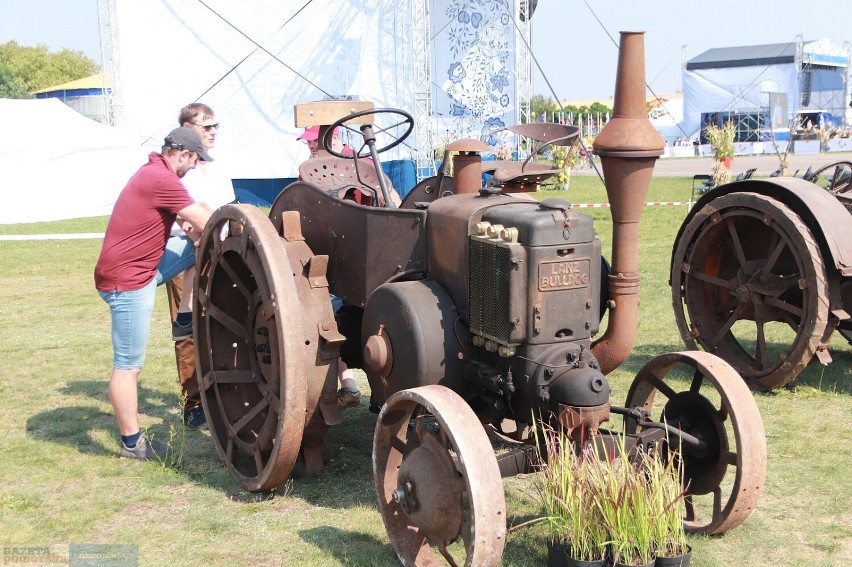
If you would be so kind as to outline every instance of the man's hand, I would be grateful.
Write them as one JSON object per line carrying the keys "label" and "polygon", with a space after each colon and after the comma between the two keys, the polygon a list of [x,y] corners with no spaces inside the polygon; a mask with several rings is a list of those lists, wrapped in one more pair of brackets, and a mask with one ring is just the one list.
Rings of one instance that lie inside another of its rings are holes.
{"label": "man's hand", "polygon": [[202,234],[203,229],[212,212],[207,204],[194,203],[178,212],[177,219],[178,223],[190,239],[197,244]]}

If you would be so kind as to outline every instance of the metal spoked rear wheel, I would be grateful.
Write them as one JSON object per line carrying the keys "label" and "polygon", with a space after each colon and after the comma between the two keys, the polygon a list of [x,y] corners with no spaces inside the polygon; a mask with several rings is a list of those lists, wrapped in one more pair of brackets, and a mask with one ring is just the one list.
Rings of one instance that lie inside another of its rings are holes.
{"label": "metal spoked rear wheel", "polygon": [[[260,209],[247,205],[228,205],[216,211],[209,221],[198,249],[194,318],[199,388],[214,445],[229,472],[248,490],[257,491],[276,487],[288,477],[298,454],[305,424],[306,398],[304,346],[301,342],[300,308],[288,257],[273,226]],[[221,236],[227,226],[227,236]]]}
{"label": "metal spoked rear wheel", "polygon": [[684,228],[673,255],[671,279],[673,305],[679,330],[687,347],[704,349],[721,357],[734,367],[751,388],[761,390],[776,388],[795,380],[837,324],[829,316],[829,298],[826,270],[814,236],[799,216],[781,202],[766,196],[747,192],[724,195],[705,204]]}

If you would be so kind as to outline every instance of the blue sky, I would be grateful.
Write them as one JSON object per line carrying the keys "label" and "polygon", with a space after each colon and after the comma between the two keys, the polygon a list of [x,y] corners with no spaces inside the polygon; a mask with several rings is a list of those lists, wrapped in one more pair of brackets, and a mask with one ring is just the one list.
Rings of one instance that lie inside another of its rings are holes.
{"label": "blue sky", "polygon": [[[533,93],[551,94],[543,78],[547,77],[559,98],[565,100],[608,97],[613,93],[617,51],[609,35],[617,41],[620,30],[646,32],[646,77],[653,90],[659,94],[681,90],[682,47],[686,46],[687,58],[692,58],[711,48],[793,42],[799,33],[806,41],[827,37],[839,45],[852,40],[852,0],[667,0],[539,0],[533,19],[533,54],[545,74],[534,71]],[[52,50],[67,48],[81,50],[96,61],[100,60],[97,0],[0,0],[0,44],[14,39],[21,45],[45,44]]]}

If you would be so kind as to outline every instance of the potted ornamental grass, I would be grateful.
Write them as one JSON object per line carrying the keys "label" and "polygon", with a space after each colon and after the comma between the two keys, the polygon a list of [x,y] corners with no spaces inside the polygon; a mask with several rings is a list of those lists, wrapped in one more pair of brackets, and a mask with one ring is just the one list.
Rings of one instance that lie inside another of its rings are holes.
{"label": "potted ornamental grass", "polygon": [[540,454],[540,461],[546,463],[541,470],[539,490],[544,511],[543,520],[547,523],[549,543],[548,566],[588,567],[603,567],[606,563],[609,534],[596,507],[592,504],[597,486],[592,480],[592,471],[598,464],[593,448],[589,445],[578,453],[572,442],[563,430],[545,429],[539,447],[543,447],[544,456]]}
{"label": "potted ornamental grass", "polygon": [[714,159],[714,163],[712,173],[715,185],[720,185],[730,181],[731,173],[731,165],[734,154],[734,145],[736,133],[736,129],[733,122],[729,121],[722,126],[712,124],[705,126],[704,132],[706,140],[710,143],[713,149]]}
{"label": "potted ornamental grass", "polygon": [[[691,556],[684,529],[685,499],[682,459],[665,441],[651,453],[635,449],[628,452],[623,435],[616,444],[603,443],[599,433],[592,437],[579,450],[565,431],[545,427],[538,441],[541,472],[538,481],[544,515],[540,520],[547,523],[549,543],[548,565],[554,566],[673,567],[688,567]],[[610,450],[600,457],[597,448],[609,446]]]}
{"label": "potted ornamental grass", "polygon": [[598,461],[599,465],[593,472],[593,481],[599,488],[596,493],[594,503],[608,532],[614,567],[640,566],[649,567],[654,566],[655,556],[655,519],[653,515],[653,505],[644,475],[641,459],[637,460],[631,458],[623,446],[624,436],[617,455]]}
{"label": "potted ornamental grass", "polygon": [[685,508],[685,492],[682,462],[678,452],[667,450],[664,454],[652,455],[644,454],[645,466],[655,517],[656,567],[689,567],[691,556],[691,548],[687,543],[684,526]]}

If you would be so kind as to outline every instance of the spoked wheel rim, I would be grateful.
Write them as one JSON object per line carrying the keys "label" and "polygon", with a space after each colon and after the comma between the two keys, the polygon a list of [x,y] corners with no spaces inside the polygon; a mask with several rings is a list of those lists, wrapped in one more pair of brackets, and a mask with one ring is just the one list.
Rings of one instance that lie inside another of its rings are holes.
{"label": "spoked wheel rim", "polygon": [[[230,474],[248,490],[255,491],[274,488],[287,478],[297,457],[303,433],[306,407],[305,364],[301,357],[299,307],[293,276],[286,253],[272,224],[259,208],[247,205],[229,205],[217,210],[208,222],[197,252],[198,266],[194,304],[194,322],[200,394],[215,447]],[[227,237],[221,236],[227,226]]]}
{"label": "spoked wheel rim", "polygon": [[834,196],[852,213],[852,162],[848,161],[838,161],[819,168],[807,176],[806,180],[810,181],[825,189]]}
{"label": "spoked wheel rim", "polygon": [[[681,352],[662,355],[648,362],[638,373],[629,390],[626,407],[644,407],[654,420],[663,421],[700,439],[705,445],[700,449],[683,444],[682,451],[685,479],[687,485],[685,529],[690,532],[709,534],[723,533],[739,525],[751,514],[761,495],[765,480],[767,452],[763,425],[757,405],[748,389],[731,366],[716,356],[702,352]],[[641,429],[633,419],[625,418],[626,433],[636,433]]]}
{"label": "spoked wheel rim", "polygon": [[505,501],[499,469],[486,433],[475,414],[459,396],[445,386],[431,385],[397,392],[389,398],[379,414],[373,448],[374,474],[380,509],[386,529],[399,558],[406,565],[438,564],[442,555],[449,565],[499,566],[505,541]]}
{"label": "spoked wheel rim", "polygon": [[829,319],[829,294],[825,267],[817,244],[811,232],[797,215],[785,205],[769,197],[752,193],[736,193],[722,196],[706,204],[686,225],[675,247],[671,277],[673,305],[680,333],[688,348],[700,348],[720,356],[733,366],[752,388],[763,390],[775,388],[795,380],[836,324]]}

